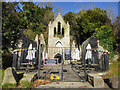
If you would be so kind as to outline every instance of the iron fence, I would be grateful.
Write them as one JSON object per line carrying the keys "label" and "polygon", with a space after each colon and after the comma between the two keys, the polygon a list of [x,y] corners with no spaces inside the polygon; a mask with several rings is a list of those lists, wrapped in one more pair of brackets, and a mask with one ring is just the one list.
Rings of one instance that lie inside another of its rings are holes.
{"label": "iron fence", "polygon": [[[81,81],[87,81],[87,74],[94,71],[97,72],[101,71],[105,71],[109,69],[109,61],[108,52],[103,51],[99,50],[91,49],[92,53],[92,59],[90,60],[85,60],[85,56],[86,52],[84,51],[79,51],[79,55],[75,54],[77,55],[73,54],[77,51],[76,49],[78,48],[72,47],[47,47],[48,55],[47,59],[54,58],[58,58],[59,62],[59,64],[57,65],[47,65],[49,66],[44,65],[43,69],[46,70],[48,70],[48,72],[46,76],[42,76],[48,78],[52,73],[57,75],[60,76],[61,80],[66,81],[70,81],[73,74],[73,76],[76,74],[70,73],[72,72],[71,69],[81,78]],[[41,46],[40,44],[38,50],[36,50],[35,54],[35,58],[34,58],[31,60],[27,60],[26,58],[28,54],[29,51],[33,51],[27,49],[17,50],[13,52],[13,61],[12,66],[16,68],[16,70],[20,70],[22,66],[22,65],[26,65],[27,67],[33,65],[37,68],[38,72],[38,78],[40,78],[40,72],[41,74],[47,71],[40,71],[41,69],[41,57],[42,53],[41,50]],[[75,79],[72,79],[73,81],[77,81],[76,75]],[[69,64],[69,66],[66,66],[66,64]],[[27,69],[25,66],[25,70]]]}

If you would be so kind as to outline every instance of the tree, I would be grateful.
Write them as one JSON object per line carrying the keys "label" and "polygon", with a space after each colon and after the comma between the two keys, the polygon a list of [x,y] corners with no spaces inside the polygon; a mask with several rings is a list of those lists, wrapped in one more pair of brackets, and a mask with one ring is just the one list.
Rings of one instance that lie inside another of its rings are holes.
{"label": "tree", "polygon": [[66,15],[65,13],[65,16],[63,16],[66,23],[68,22],[66,21],[68,21],[70,25],[70,29],[71,41],[72,43],[73,39],[74,39],[79,46],[79,39],[77,35],[78,32],[76,31],[78,31],[77,28],[78,30],[77,26],[78,28],[76,20],[76,15],[74,13],[70,12],[69,11]]}
{"label": "tree", "polygon": [[67,13],[64,17],[64,19],[70,23],[70,29],[72,33],[71,35],[76,37],[77,38],[77,42],[80,42],[76,44],[80,45],[78,44],[80,44],[87,39],[93,35],[96,35],[97,37],[100,41],[101,46],[102,46],[107,50],[110,52],[110,57],[113,57],[114,53],[114,46],[115,40],[114,42],[114,37],[115,35],[115,39],[117,43],[119,45],[118,43],[120,43],[119,40],[120,42],[119,35],[120,37],[119,28],[119,20],[118,18],[116,22],[114,22],[114,33],[113,35],[112,28],[112,24],[110,19],[107,14],[106,10],[102,10],[99,8],[94,8],[92,11],[91,9],[84,11],[86,10],[83,10],[77,13],[73,13],[71,12]]}
{"label": "tree", "polygon": [[113,23],[113,31],[115,42],[115,47],[117,47],[116,50],[119,54],[119,61],[120,59],[120,17],[117,17],[115,21]]}
{"label": "tree", "polygon": [[96,35],[97,37],[100,41],[100,45],[102,46],[111,53],[111,57],[113,57],[114,53],[114,47],[113,49],[114,40],[114,36],[112,31],[112,27],[110,26],[101,26],[101,27],[96,29]]}
{"label": "tree", "polygon": [[22,12],[23,20],[23,25],[22,25],[24,29],[29,29],[33,31],[34,33],[39,34],[46,32],[47,32],[48,26],[49,21],[53,21],[54,17],[54,14],[52,10],[52,7],[48,7],[51,6],[50,3],[39,3],[27,2],[23,2],[20,4],[23,4],[23,10],[20,12]]}
{"label": "tree", "polygon": [[17,34],[19,34],[18,31],[20,23],[20,21],[19,14],[16,10],[17,7],[16,7],[18,3],[17,2],[11,3],[12,2],[5,3],[7,2],[2,2],[2,38],[3,50],[8,50],[8,48],[12,47],[14,49],[16,41],[19,35]]}
{"label": "tree", "polygon": [[94,10],[88,9],[90,10],[87,10],[84,14],[83,13],[81,17],[77,18],[76,22],[77,21],[78,28],[80,29],[78,29],[80,33],[79,32],[80,35],[79,36],[83,37],[81,41],[80,40],[81,43],[85,40],[91,36],[95,33],[95,29],[98,28],[102,27],[101,26],[106,24],[109,20],[109,17],[108,19],[107,14],[105,10],[101,10],[98,8],[94,8]]}
{"label": "tree", "polygon": [[[9,3],[3,2],[2,9],[2,25],[3,33],[2,31],[3,37],[2,41],[3,43],[3,50],[7,50],[8,52],[8,49],[12,47],[14,50],[15,44],[16,42],[19,37],[19,29],[23,29],[24,30],[28,33],[26,30],[30,31],[29,30],[29,29],[33,31],[30,32],[33,32],[33,37],[34,35],[34,34],[38,34],[42,33],[47,32],[47,28],[48,26],[49,20],[53,20],[53,15],[52,8],[48,6],[50,6],[50,4],[44,3],[45,7],[40,7],[40,4],[39,3],[27,2],[7,2]],[[20,6],[18,5],[21,4]],[[50,17],[47,17],[48,16]]]}
{"label": "tree", "polygon": [[43,21],[45,10],[44,8],[41,8],[36,5],[32,2],[22,2],[23,6],[23,10],[20,12],[22,12],[23,20],[23,28],[26,29],[30,29],[34,31],[35,32],[39,33],[40,34],[39,30],[40,31],[42,32],[45,28],[45,25],[42,23]]}
{"label": "tree", "polygon": [[67,24],[67,20],[69,22],[70,26],[70,35],[74,35],[75,34],[75,30],[73,29],[76,29],[77,25],[76,27],[77,23],[76,25],[76,19],[74,15],[74,13],[70,12],[66,14],[65,13],[64,19]]}
{"label": "tree", "polygon": [[111,22],[107,15],[106,11],[104,10],[99,9],[101,8],[94,8],[94,10],[91,10],[91,9],[84,11],[86,10],[81,10],[81,11],[77,13],[73,13],[71,12],[67,13],[64,17],[65,21],[68,21],[70,25],[71,35],[77,37],[77,38],[78,41],[76,41],[80,43],[78,44],[82,44],[82,42],[86,40],[86,39],[90,37],[95,33],[95,29],[98,28],[99,28],[104,25],[111,25]]}

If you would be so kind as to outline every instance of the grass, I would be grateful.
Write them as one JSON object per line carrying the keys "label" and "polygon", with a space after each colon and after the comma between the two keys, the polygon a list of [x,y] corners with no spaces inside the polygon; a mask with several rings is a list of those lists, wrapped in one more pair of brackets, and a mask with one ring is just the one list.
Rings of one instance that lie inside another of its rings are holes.
{"label": "grass", "polygon": [[6,83],[1,86],[4,88],[15,88],[17,84],[15,83],[16,84]]}
{"label": "grass", "polygon": [[0,87],[1,89],[2,85],[1,86],[3,78],[4,74],[4,70],[2,69],[0,69]]}
{"label": "grass", "polygon": [[7,83],[3,84],[2,87],[3,88],[23,88],[27,90],[27,89],[31,88],[31,83],[27,82],[23,82],[19,83],[18,87],[16,83],[15,84]]}
{"label": "grass", "polygon": [[20,82],[18,86],[20,88],[31,88],[31,84],[33,83],[30,83],[26,81],[27,82]]}
{"label": "grass", "polygon": [[119,71],[120,65],[120,61],[117,61],[113,63],[109,66],[109,70],[108,73],[103,77],[105,78],[116,77],[120,77],[120,69]]}
{"label": "grass", "polygon": [[30,88],[31,87],[31,83],[27,82],[23,82],[23,86],[26,88]]}
{"label": "grass", "polygon": [[2,78],[2,69],[0,69],[0,86],[1,88]]}

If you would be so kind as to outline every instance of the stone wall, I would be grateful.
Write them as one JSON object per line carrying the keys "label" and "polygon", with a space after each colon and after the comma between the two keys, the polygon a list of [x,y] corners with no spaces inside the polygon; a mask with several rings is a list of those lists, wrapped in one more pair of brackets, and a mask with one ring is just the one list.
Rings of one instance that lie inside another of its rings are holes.
{"label": "stone wall", "polygon": [[[54,21],[52,23],[50,20],[49,27],[48,42],[48,58],[54,58],[54,56],[58,53],[62,55],[62,51],[61,47],[68,47],[69,49],[70,45],[70,38],[69,33],[70,35],[69,30],[69,25],[67,21],[67,24],[66,24],[60,14],[58,14],[58,15]],[[61,24],[61,29],[64,28],[64,36],[61,38],[57,36],[54,36],[54,27],[56,27],[56,33],[58,30],[58,22],[62,23]],[[56,45],[58,42],[62,45],[56,48]],[[64,54],[64,49],[63,52]]]}

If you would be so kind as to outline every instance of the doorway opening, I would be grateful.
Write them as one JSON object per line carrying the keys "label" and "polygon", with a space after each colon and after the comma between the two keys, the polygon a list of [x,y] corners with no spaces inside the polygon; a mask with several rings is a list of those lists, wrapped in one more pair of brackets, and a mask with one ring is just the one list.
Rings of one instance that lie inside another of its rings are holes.
{"label": "doorway opening", "polygon": [[56,54],[54,58],[58,58],[58,63],[61,63],[62,59],[62,55],[58,53],[59,54]]}

